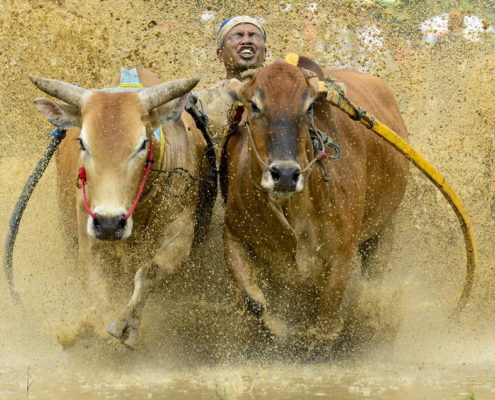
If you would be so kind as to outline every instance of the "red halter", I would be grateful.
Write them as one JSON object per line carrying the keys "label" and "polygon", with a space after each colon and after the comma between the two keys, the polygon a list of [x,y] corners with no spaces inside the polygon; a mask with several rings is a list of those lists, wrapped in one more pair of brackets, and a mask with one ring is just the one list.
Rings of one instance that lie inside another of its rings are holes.
{"label": "red halter", "polygon": [[[146,162],[146,166],[144,174],[138,190],[138,192],[130,209],[124,216],[123,219],[127,220],[132,214],[134,212],[140,198],[146,182],[148,176],[150,172],[153,161],[153,144],[151,140],[149,143],[149,148]],[[78,178],[81,184],[83,199],[83,203],[85,208],[88,213],[92,218],[96,218],[96,214],[93,212],[89,206],[86,195],[85,186],[87,180],[85,168],[83,166],[79,168]]]}

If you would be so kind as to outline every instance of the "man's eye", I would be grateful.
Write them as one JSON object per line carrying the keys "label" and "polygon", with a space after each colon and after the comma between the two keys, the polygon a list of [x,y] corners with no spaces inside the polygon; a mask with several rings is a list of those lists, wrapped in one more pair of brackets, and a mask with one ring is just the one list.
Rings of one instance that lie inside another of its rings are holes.
{"label": "man's eye", "polygon": [[79,141],[80,146],[80,150],[82,151],[86,151],[86,147],[85,147],[83,142],[81,138],[76,138],[75,140]]}

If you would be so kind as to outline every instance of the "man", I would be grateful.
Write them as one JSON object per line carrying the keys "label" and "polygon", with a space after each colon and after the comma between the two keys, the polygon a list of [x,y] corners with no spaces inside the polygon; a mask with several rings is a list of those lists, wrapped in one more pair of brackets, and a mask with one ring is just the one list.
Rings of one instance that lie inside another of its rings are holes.
{"label": "man", "polygon": [[266,34],[261,24],[254,18],[247,16],[239,16],[223,21],[217,33],[217,57],[224,65],[227,75],[227,79],[235,78],[239,79],[242,72],[251,68],[255,68],[259,67],[264,63],[266,52]]}
{"label": "man", "polygon": [[232,78],[240,79],[242,72],[252,68],[257,68],[263,65],[266,54],[266,34],[260,22],[249,16],[238,16],[223,21],[217,33],[217,58],[223,63],[226,73],[226,79],[210,88],[198,92],[198,106],[209,118],[209,130],[214,138],[222,135],[228,123],[228,112],[232,104],[233,100],[229,94],[229,83]]}

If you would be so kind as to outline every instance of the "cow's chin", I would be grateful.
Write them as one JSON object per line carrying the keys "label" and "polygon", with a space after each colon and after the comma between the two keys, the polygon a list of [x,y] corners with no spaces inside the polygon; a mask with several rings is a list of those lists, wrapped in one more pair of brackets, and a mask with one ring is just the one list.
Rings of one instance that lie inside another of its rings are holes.
{"label": "cow's chin", "polygon": [[273,201],[279,203],[277,202],[282,202],[287,200],[292,197],[295,193],[299,193],[295,191],[291,192],[283,191],[269,191],[268,194],[269,198]]}

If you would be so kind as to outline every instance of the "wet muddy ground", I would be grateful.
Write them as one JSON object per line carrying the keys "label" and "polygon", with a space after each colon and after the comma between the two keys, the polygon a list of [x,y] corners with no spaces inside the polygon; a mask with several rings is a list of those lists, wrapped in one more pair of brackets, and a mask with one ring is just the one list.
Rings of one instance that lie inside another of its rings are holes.
{"label": "wet muddy ground", "polygon": [[[479,245],[479,266],[470,303],[457,322],[448,318],[463,285],[465,266],[463,237],[454,213],[438,191],[414,169],[406,197],[394,223],[395,241],[384,282],[375,285],[360,280],[356,263],[343,314],[357,316],[365,333],[353,352],[322,363],[295,363],[261,349],[250,321],[235,304],[233,288],[221,258],[222,209],[218,203],[210,239],[198,259],[188,264],[154,296],[144,318],[142,344],[134,352],[88,331],[74,348],[64,352],[56,337],[71,328],[85,309],[86,299],[77,276],[75,252],[65,233],[56,202],[54,165],[50,165],[25,212],[15,250],[15,281],[26,306],[18,308],[11,303],[4,279],[0,279],[0,399],[226,399],[237,398],[304,399],[330,398],[349,399],[495,399],[495,360],[494,209],[495,71],[493,34],[475,42],[459,39],[428,45],[417,40],[414,32],[400,32],[385,24],[386,5],[364,10],[351,1],[317,4],[316,11],[306,10],[307,3],[271,2],[264,7],[254,2],[219,2],[99,1],[21,1],[0,3],[0,94],[0,203],[0,239],[3,244],[10,214],[26,179],[48,142],[44,134],[51,129],[31,104],[40,95],[27,79],[28,73],[79,83],[87,87],[105,87],[121,66],[146,65],[164,79],[201,75],[203,88],[223,78],[221,66],[214,60],[214,33],[220,21],[233,14],[248,14],[265,18],[271,62],[285,55],[288,50],[311,56],[327,68],[350,67],[380,75],[396,92],[410,135],[410,142],[441,171],[463,200],[471,216]],[[359,30],[376,24],[383,30],[383,47],[360,39]],[[424,18],[445,10],[419,9]],[[482,1],[472,11],[483,14],[487,9]],[[407,38],[413,44],[399,51]]]}

